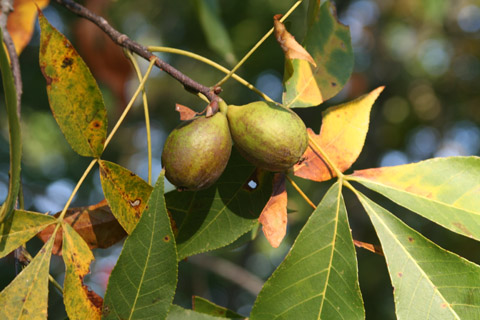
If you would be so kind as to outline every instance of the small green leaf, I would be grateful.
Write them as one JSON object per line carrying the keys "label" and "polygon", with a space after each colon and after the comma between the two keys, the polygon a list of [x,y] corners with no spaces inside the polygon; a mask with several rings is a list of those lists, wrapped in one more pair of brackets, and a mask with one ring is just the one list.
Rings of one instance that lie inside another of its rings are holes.
{"label": "small green leaf", "polygon": [[357,268],[355,251],[340,186],[337,181],[330,189],[302,229],[288,255],[267,281],[258,296],[250,316],[251,320],[266,319],[364,319],[365,315],[357,275]]}
{"label": "small green leaf", "polygon": [[65,271],[64,290],[64,302],[67,314],[71,320],[78,319],[80,320],[87,319],[91,320],[100,319],[101,313],[101,309],[100,305],[96,305],[90,300],[89,296],[96,297],[98,302],[101,303],[101,298],[93,292],[88,293],[88,288],[83,285],[83,278],[89,272],[90,264],[94,259],[93,254],[86,243],[78,233],[67,223],[63,223],[62,227],[63,229],[62,254],[66,269]]}
{"label": "small green leaf", "polygon": [[22,155],[21,134],[20,124],[17,112],[17,95],[13,77],[8,58],[3,41],[3,34],[0,28],[0,42],[1,46],[0,51],[0,68],[5,96],[5,103],[7,115],[9,130],[10,171],[9,172],[10,177],[9,182],[8,193],[6,198],[0,209],[0,223],[12,213],[16,202],[20,187],[21,155]]}
{"label": "small green leaf", "polygon": [[40,66],[47,83],[47,91],[51,109],[60,128],[68,142],[75,152],[83,156],[99,157],[102,153],[107,131],[107,121],[106,110],[101,93],[96,82],[87,66],[69,41],[51,25],[39,9],[39,19],[41,31],[40,46]]}
{"label": "small green leaf", "polygon": [[385,256],[394,290],[396,313],[399,319],[419,320],[430,319],[480,319],[480,267],[456,255],[441,248],[405,224],[392,214],[361,194],[359,198],[374,226],[381,243]]}
{"label": "small green leaf", "polygon": [[228,32],[223,23],[220,16],[220,10],[218,0],[195,0],[196,7],[200,22],[202,28],[206,38],[209,47],[223,57],[227,63],[231,64],[231,65],[235,63],[236,59],[233,52],[233,47]]}
{"label": "small green leaf", "polygon": [[193,309],[197,312],[206,314],[217,317],[231,319],[244,319],[244,317],[240,315],[235,312],[223,307],[219,306],[212,302],[208,300],[198,296],[193,296]]}
{"label": "small green leaf", "polygon": [[104,302],[103,319],[121,319],[146,318],[165,319],[171,304],[175,291],[177,279],[177,259],[174,238],[165,204],[164,193],[164,171],[162,171],[149,199],[146,209],[135,228],[126,240],[120,257],[110,276]]}
{"label": "small green leaf", "polygon": [[172,305],[170,311],[166,320],[186,320],[184,319],[193,320],[217,320],[226,319],[222,317],[218,317],[202,313],[196,312],[192,310],[185,309],[181,307],[176,305]]}
{"label": "small green leaf", "polygon": [[130,171],[114,163],[101,160],[99,161],[100,171],[100,177],[103,191],[106,199],[114,215],[125,230],[130,234],[133,230],[146,206],[146,203],[152,191],[152,187],[142,179]]}
{"label": "small green leaf", "polygon": [[49,225],[54,223],[56,219],[48,215],[34,212],[19,210],[15,210],[13,214],[9,216],[9,218],[0,224],[0,258],[5,256],[17,248],[25,243],[39,232]]}
{"label": "small green leaf", "polygon": [[48,295],[48,280],[50,260],[52,251],[53,241],[55,238],[55,234],[48,240],[30,263],[0,294],[0,319],[23,319],[27,320],[34,319],[47,319]]}
{"label": "small green leaf", "polygon": [[303,45],[316,63],[316,67],[304,60],[294,59],[285,61],[284,88],[283,104],[291,108],[316,106],[336,95],[346,84],[353,70],[354,59],[349,28],[337,20],[335,7],[329,0],[321,3],[317,0],[315,5],[309,5],[309,25]]}
{"label": "small green leaf", "polygon": [[376,191],[389,198],[400,205],[405,207],[455,232],[475,239],[480,241],[480,157],[452,157],[432,159],[412,164],[356,171],[351,177],[356,181],[371,189]]}
{"label": "small green leaf", "polygon": [[242,158],[234,148],[228,165],[224,172],[215,185],[205,190],[194,192],[183,192],[173,191],[166,194],[167,207],[180,228],[176,237],[177,242],[178,258],[182,259],[195,254],[212,250],[228,245],[250,230],[258,224],[257,218],[270,197],[272,186],[272,174],[258,171],[255,167]]}

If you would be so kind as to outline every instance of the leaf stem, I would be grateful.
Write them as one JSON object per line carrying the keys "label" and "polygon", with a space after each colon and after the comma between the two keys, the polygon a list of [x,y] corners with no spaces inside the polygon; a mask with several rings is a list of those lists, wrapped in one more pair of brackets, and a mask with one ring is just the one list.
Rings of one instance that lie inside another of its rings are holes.
{"label": "leaf stem", "polygon": [[308,197],[303,191],[295,182],[294,180],[287,175],[286,176],[287,179],[290,183],[296,190],[307,203],[314,209],[318,208],[316,206]]}
{"label": "leaf stem", "polygon": [[[149,115],[149,111],[147,97],[144,86],[142,89],[142,94],[144,110],[147,139],[148,166],[148,182],[151,186],[152,182],[152,156],[151,135],[151,131]],[[125,49],[126,54],[132,63],[136,72],[139,81],[142,81],[142,75],[138,64],[136,60],[130,51]]]}
{"label": "leaf stem", "polygon": [[20,185],[21,159],[22,150],[21,143],[21,132],[20,123],[17,111],[17,91],[15,85],[15,83],[3,42],[3,32],[0,31],[0,45],[2,46],[0,49],[0,64],[1,76],[3,84],[4,97],[8,123],[9,137],[9,149],[10,159],[9,163],[10,167],[9,172],[9,183],[7,196],[0,209],[0,224],[14,210],[15,204],[18,196]]}
{"label": "leaf stem", "polygon": [[116,132],[128,113],[136,99],[140,93],[143,89],[146,82],[155,63],[155,61],[159,58],[153,57],[152,58],[148,68],[137,89],[117,122],[107,138],[104,145],[104,151],[108,145]]}
{"label": "leaf stem", "polygon": [[[272,27],[252,48],[234,67],[225,77],[218,82],[217,83],[214,87],[218,87],[224,84],[240,67],[257,49],[273,32],[274,28]],[[303,0],[299,0],[284,14],[280,20],[282,22],[301,4]]]}
{"label": "leaf stem", "polygon": [[[154,46],[148,46],[147,49],[152,52],[162,52],[176,54],[186,56],[209,65],[226,74],[230,74],[230,70],[214,61],[202,56],[188,51],[175,48],[168,47]],[[236,80],[240,83],[260,96],[267,101],[274,102],[274,100],[251,84],[247,81],[235,73],[232,73],[231,77]]]}
{"label": "leaf stem", "polygon": [[61,213],[57,219],[59,222],[63,221],[65,215],[74,197],[83,183],[89,173],[97,162],[99,160],[96,158],[91,161],[91,162],[87,168],[84,172],[82,176],[77,183],[77,184],[71,194]]}

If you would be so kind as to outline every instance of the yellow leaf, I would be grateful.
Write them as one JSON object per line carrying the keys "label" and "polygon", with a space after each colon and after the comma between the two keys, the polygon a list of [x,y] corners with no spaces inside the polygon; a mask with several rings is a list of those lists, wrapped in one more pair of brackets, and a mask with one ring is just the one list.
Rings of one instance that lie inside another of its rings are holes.
{"label": "yellow leaf", "polygon": [[94,257],[88,246],[82,238],[68,223],[63,223],[63,248],[62,246],[63,259],[66,267],[64,285],[64,302],[69,319],[90,319],[88,320],[100,319],[101,315],[101,306],[103,302],[102,298],[91,291],[83,284],[83,278],[89,272],[90,264]]}
{"label": "yellow leaf", "polygon": [[50,260],[52,250],[54,234],[37,254],[35,258],[30,263],[0,294],[0,319],[23,319],[27,320],[36,319],[47,319],[48,295],[48,280]]}
{"label": "yellow leaf", "polygon": [[379,87],[368,94],[350,102],[329,108],[323,113],[323,121],[320,134],[316,135],[311,129],[308,129],[309,139],[310,137],[309,146],[303,156],[304,161],[294,166],[294,174],[300,177],[316,181],[323,181],[328,180],[336,176],[334,170],[328,166],[326,161],[321,154],[322,152],[326,154],[331,162],[340,172],[344,172],[355,162],[363,148],[369,125],[370,112],[374,102],[385,87]]}
{"label": "yellow leaf", "polygon": [[115,217],[128,234],[132,232],[140,218],[140,217],[146,206],[153,188],[142,179],[130,171],[114,163],[102,160],[99,161],[100,169],[100,177],[103,191],[106,199]]}
{"label": "yellow leaf", "polygon": [[15,0],[13,6],[13,11],[9,14],[7,22],[7,29],[13,40],[17,53],[20,54],[29,42],[32,36],[34,28],[35,20],[37,13],[37,6],[42,9],[49,4],[49,0]]}

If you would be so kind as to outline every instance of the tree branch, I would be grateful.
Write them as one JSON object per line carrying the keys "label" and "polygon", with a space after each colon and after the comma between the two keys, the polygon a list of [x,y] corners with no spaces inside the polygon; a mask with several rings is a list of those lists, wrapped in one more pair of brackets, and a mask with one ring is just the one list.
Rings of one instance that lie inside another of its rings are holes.
{"label": "tree branch", "polygon": [[91,21],[107,34],[116,44],[129,50],[135,53],[149,61],[153,58],[156,58],[156,66],[167,73],[182,84],[186,90],[196,93],[201,93],[207,97],[211,102],[218,101],[219,98],[212,89],[197,82],[181,72],[169,64],[155,56],[144,46],[132,40],[126,35],[121,33],[115,29],[102,17],[95,14],[83,6],[71,0],[55,0],[60,4],[72,12],[82,17]]}
{"label": "tree branch", "polygon": [[7,29],[7,19],[10,12],[13,11],[13,0],[2,0],[0,3],[1,8],[0,21],[0,26],[2,30],[4,42],[10,59],[12,72],[14,79],[15,86],[16,90],[17,102],[17,113],[20,118],[21,106],[22,84],[20,66],[14,43]]}

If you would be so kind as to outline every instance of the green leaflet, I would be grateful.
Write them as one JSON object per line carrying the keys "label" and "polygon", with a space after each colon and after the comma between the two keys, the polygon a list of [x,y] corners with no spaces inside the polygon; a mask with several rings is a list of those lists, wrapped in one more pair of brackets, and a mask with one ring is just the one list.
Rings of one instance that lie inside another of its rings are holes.
{"label": "green leaflet", "polygon": [[[176,237],[178,256],[180,260],[195,254],[212,250],[228,245],[250,230],[258,224],[257,219],[271,195],[272,183],[272,174],[258,171],[255,167],[242,158],[234,147],[226,169],[215,185],[205,190],[194,192],[183,192],[173,191],[166,194],[167,207],[176,221],[179,229]],[[248,185],[249,181],[254,181],[253,188]]]}
{"label": "green leaflet", "polygon": [[480,267],[453,253],[444,250],[409,227],[389,212],[362,195],[358,196],[367,212],[375,228],[383,248],[394,290],[396,313],[399,319],[419,320],[430,319],[480,319]]}
{"label": "green leaflet", "polygon": [[164,194],[164,171],[162,171],[154,188],[147,204],[148,208],[143,213],[137,225],[125,242],[119,259],[110,276],[103,307],[103,319],[124,319],[153,317],[163,319],[167,316],[175,291],[177,280],[177,258],[174,237],[170,226],[170,222],[165,205]]}
{"label": "green leaflet", "polygon": [[455,232],[475,239],[480,240],[480,157],[451,157],[433,159],[411,164],[398,166],[363,170],[357,171],[351,176],[354,180],[378,192],[399,204]]}
{"label": "green leaflet", "polygon": [[328,191],[301,231],[289,253],[285,259],[266,282],[255,303],[250,316],[251,320],[264,319],[300,319],[304,320],[313,319],[361,319],[365,318],[362,299],[358,283],[356,257],[340,185],[337,181]]}

